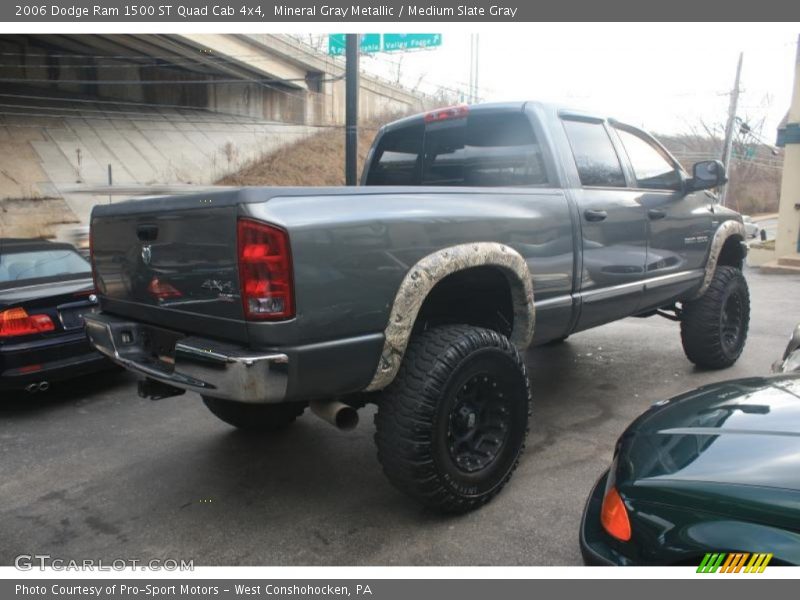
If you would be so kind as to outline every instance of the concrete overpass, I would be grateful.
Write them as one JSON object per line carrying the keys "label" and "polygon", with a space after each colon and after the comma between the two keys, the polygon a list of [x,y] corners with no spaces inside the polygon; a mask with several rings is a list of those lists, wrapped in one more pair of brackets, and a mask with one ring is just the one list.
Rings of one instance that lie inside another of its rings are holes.
{"label": "concrete overpass", "polygon": [[[114,185],[209,184],[256,158],[325,128],[340,126],[344,121],[344,64],[289,37],[265,34],[71,35],[0,35],[0,200],[35,198],[63,198],[74,215],[64,215],[63,220],[86,221],[92,205],[109,197],[76,193],[78,187],[94,188],[107,184],[110,165]],[[426,108],[432,100],[379,79],[362,76],[360,118],[367,121]],[[19,227],[0,216],[1,235]]]}

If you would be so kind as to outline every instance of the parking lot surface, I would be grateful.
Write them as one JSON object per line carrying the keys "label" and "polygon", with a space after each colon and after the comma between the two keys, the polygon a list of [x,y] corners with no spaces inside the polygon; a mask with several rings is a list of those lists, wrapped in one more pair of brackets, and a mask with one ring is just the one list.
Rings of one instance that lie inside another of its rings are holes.
{"label": "parking lot surface", "polygon": [[713,372],[698,371],[683,357],[677,324],[661,318],[629,319],[573,336],[564,344],[533,349],[526,354],[535,398],[528,449],[508,487],[487,507],[465,516],[445,517],[424,510],[393,489],[382,475],[373,444],[372,406],[362,411],[362,422],[354,433],[340,433],[308,412],[289,430],[272,436],[246,436],[214,418],[195,394],[154,402],[137,398],[134,377],[118,372],[55,386],[48,395],[3,397],[0,409],[0,564],[11,565],[18,554],[45,554],[64,559],[193,559],[196,565],[580,565],[577,534],[584,501],[596,479],[608,465],[614,443],[628,422],[653,402],[702,384],[730,378],[764,374],[782,353],[790,332],[800,319],[800,277],[767,275],[748,269],[752,303],[750,334],[744,353],[734,368]]}

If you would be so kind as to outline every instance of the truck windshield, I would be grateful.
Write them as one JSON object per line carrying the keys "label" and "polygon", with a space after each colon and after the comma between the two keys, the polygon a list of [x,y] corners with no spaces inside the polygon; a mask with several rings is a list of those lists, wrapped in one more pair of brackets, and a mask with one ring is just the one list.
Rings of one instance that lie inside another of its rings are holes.
{"label": "truck windshield", "polygon": [[379,142],[366,179],[366,185],[434,185],[487,187],[504,186],[548,186],[548,181],[541,150],[528,118],[523,113],[497,113],[473,114],[466,119],[456,119],[429,124],[426,128],[420,124],[388,132]]}

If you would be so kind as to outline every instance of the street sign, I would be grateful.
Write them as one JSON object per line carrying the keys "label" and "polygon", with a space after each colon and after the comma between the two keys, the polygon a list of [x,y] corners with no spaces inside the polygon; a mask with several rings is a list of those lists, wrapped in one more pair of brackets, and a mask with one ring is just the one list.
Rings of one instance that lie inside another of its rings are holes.
{"label": "street sign", "polygon": [[383,39],[383,51],[390,51],[414,49],[436,47],[442,45],[442,34],[420,33],[414,33],[412,34],[384,34]]}
{"label": "street sign", "polygon": [[[360,45],[360,52],[365,53],[373,53],[381,51],[381,34],[361,34]],[[328,39],[328,54],[334,56],[343,56],[345,53],[345,34],[329,34]]]}
{"label": "street sign", "polygon": [[[360,41],[360,52],[366,54],[381,52],[399,51],[437,47],[442,45],[442,34],[415,34],[362,34]],[[345,34],[328,34],[328,54],[334,56],[343,56],[345,52]]]}

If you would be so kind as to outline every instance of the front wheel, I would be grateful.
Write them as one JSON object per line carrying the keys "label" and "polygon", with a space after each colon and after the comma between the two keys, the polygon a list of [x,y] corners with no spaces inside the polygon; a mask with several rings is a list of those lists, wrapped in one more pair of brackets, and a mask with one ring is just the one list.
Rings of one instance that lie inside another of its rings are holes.
{"label": "front wheel", "polygon": [[697,366],[710,369],[719,369],[728,367],[734,364],[743,351],[749,327],[750,303],[747,283],[741,270],[728,266],[718,266],[706,293],[699,298],[684,304],[681,319],[681,339],[686,356]]}
{"label": "front wheel", "polygon": [[202,395],[203,402],[212,413],[221,420],[242,430],[264,432],[278,431],[290,425],[304,412],[305,403],[263,404],[244,403]]}
{"label": "front wheel", "polygon": [[528,378],[522,357],[506,337],[492,330],[460,325],[433,328],[412,337],[400,369],[393,383],[383,392],[375,419],[378,457],[388,478],[395,487],[428,506],[446,512],[465,512],[483,505],[496,495],[510,478],[523,451],[527,434],[531,397]]}

